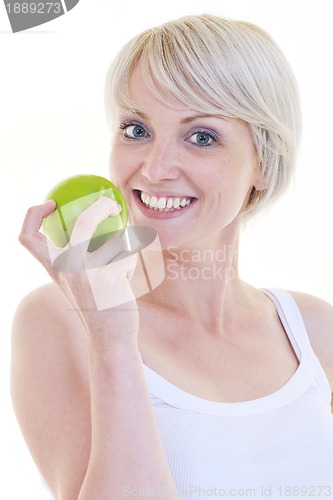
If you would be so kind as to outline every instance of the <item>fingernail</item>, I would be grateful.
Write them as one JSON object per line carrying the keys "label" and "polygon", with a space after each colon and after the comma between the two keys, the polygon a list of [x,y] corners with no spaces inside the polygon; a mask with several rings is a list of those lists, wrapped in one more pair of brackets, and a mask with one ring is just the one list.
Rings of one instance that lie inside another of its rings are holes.
{"label": "fingernail", "polygon": [[51,205],[56,205],[56,204],[55,200],[51,199],[46,201],[42,204],[45,206],[49,206],[47,205],[53,206]]}

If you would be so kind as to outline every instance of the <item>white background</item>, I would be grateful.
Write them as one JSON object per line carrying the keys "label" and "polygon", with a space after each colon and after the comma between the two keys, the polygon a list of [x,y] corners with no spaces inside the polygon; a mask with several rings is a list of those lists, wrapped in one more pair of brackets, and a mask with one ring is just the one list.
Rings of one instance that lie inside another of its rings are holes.
{"label": "white background", "polygon": [[103,109],[104,76],[109,63],[122,44],[139,31],[169,19],[186,14],[207,12],[252,21],[270,32],[285,52],[295,71],[301,91],[304,119],[303,145],[294,187],[278,205],[246,230],[241,241],[241,269],[243,277],[256,286],[276,286],[308,292],[333,303],[332,238],[333,200],[332,194],[333,92],[333,0],[183,0],[160,2],[156,0],[80,0],[79,4],[64,17],[22,33],[11,33],[4,5],[0,4],[0,72],[1,270],[0,405],[1,432],[0,441],[0,498],[37,500],[49,497],[40,482],[38,473],[26,448],[11,408],[9,392],[10,330],[14,311],[20,299],[33,288],[49,280],[47,274],[18,243],[17,238],[26,208],[41,201],[52,186],[65,177],[79,173],[94,173],[108,177],[109,136]]}

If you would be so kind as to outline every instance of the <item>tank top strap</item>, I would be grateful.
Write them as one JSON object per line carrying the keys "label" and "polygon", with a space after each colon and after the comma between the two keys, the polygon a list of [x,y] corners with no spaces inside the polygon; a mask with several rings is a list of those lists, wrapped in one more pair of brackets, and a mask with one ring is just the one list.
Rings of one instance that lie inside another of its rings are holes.
{"label": "tank top strap", "polygon": [[301,313],[294,299],[290,293],[285,290],[278,288],[261,289],[273,302],[290,341],[299,359],[306,357],[312,368],[315,377],[321,388],[327,396],[331,402],[332,391],[325,373],[311,345],[309,338]]}

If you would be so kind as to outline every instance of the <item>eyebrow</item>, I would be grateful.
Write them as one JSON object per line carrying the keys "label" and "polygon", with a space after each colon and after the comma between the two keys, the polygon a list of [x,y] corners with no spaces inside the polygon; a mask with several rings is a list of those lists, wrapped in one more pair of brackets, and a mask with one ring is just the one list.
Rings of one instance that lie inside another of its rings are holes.
{"label": "eyebrow", "polygon": [[217,118],[221,119],[226,120],[226,117],[220,114],[204,114],[200,113],[200,114],[193,115],[185,118],[181,120],[180,124],[185,124],[189,123],[198,119],[209,118]]}
{"label": "eyebrow", "polygon": [[148,117],[142,112],[137,109],[134,108],[134,107],[126,105],[124,105],[120,108],[122,112],[129,112],[133,114],[135,114],[139,116],[143,119],[147,119]]}
{"label": "eyebrow", "polygon": [[[221,114],[198,113],[198,114],[193,115],[183,118],[180,122],[181,124],[185,124],[189,123],[198,119],[211,118],[218,118],[224,120],[228,119],[223,115]],[[129,106],[124,106],[122,110],[130,112],[139,116],[143,119],[148,119],[147,115],[139,110]]]}

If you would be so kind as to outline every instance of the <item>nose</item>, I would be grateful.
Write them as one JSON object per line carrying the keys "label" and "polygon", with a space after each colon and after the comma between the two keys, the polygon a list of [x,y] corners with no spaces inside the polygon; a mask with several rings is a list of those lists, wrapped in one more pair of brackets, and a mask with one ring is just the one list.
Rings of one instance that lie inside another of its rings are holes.
{"label": "nose", "polygon": [[176,180],[181,174],[179,158],[175,145],[171,144],[166,141],[161,141],[150,145],[142,165],[141,172],[150,182],[155,183],[165,180]]}

